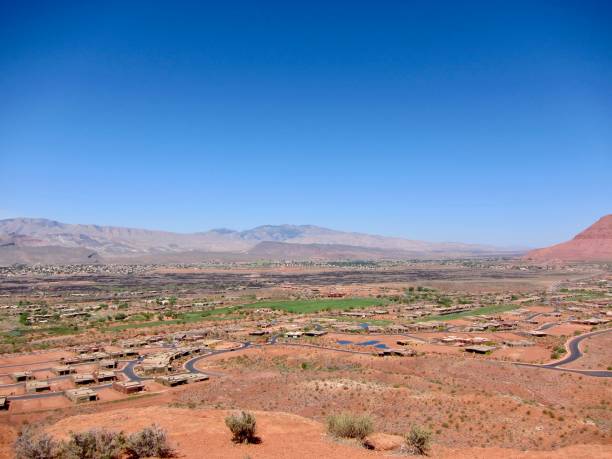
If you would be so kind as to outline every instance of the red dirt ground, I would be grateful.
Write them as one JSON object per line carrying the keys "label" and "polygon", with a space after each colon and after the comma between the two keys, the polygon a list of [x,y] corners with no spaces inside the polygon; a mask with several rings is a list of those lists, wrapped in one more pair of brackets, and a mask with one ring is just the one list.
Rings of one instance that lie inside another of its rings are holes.
{"label": "red dirt ground", "polygon": [[[232,443],[230,434],[224,423],[224,419],[231,411],[222,410],[188,409],[161,407],[149,407],[142,409],[121,409],[109,412],[102,416],[95,414],[78,415],[60,421],[46,430],[56,438],[65,438],[68,431],[79,431],[101,427],[113,430],[119,426],[127,432],[133,432],[151,424],[153,421],[168,431],[170,440],[178,451],[180,457],[199,459],[205,450],[207,458],[242,458],[247,457],[273,459],[278,458],[315,457],[335,459],[380,457],[390,454],[366,450],[352,442],[338,441],[326,435],[324,425],[318,422],[288,413],[255,411],[261,443],[256,445],[237,445]],[[508,458],[527,459],[563,458],[568,459],[592,458],[601,459],[608,458],[612,453],[612,445],[576,445],[554,451],[529,452],[503,448],[473,448],[451,449],[434,446],[431,457],[442,459],[466,459],[471,458],[504,459]]]}

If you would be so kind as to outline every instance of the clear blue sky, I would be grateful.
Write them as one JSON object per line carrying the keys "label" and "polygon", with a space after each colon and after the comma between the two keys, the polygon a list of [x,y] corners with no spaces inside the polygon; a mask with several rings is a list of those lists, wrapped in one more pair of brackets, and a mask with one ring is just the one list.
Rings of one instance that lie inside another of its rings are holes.
{"label": "clear blue sky", "polygon": [[0,1],[0,218],[19,216],[46,217],[63,221],[153,228],[188,232],[220,227],[243,229],[266,223],[307,223],[342,229],[437,241],[446,240],[536,246],[564,240],[612,209],[612,3],[608,1],[336,2],[163,2],[159,1],[31,2]]}

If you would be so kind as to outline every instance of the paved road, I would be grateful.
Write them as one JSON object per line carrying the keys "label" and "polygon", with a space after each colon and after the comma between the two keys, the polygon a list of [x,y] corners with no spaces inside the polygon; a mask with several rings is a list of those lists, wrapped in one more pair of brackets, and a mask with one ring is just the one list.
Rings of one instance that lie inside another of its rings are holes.
{"label": "paved road", "polygon": [[[588,333],[573,338],[565,344],[570,353],[561,360],[547,364],[535,364],[515,362],[513,365],[558,371],[577,373],[586,376],[612,378],[612,371],[602,370],[584,370],[563,368],[562,366],[575,361],[583,355],[578,345],[585,339],[602,334],[612,332],[612,328]],[[343,353],[362,355],[374,355],[370,352],[335,348],[303,343],[277,343],[278,336],[274,335],[268,340],[267,345],[279,345],[326,350]],[[203,373],[196,368],[196,364],[201,360],[211,356],[234,351],[235,350],[219,350],[195,357],[185,362],[184,367],[189,373]],[[137,359],[129,361],[121,371],[129,380],[140,381],[152,378],[141,378],[134,371],[134,366],[142,360],[142,356]],[[53,397],[63,395],[63,391],[49,392],[9,396],[9,400],[22,400]],[[260,347],[249,342],[245,342],[238,350]],[[99,389],[112,386],[110,383],[96,386],[89,386],[93,389]],[[223,374],[207,371],[207,374],[215,376],[223,376]],[[2,386],[7,387],[15,386],[23,383]],[[62,379],[66,377],[58,377],[51,380]],[[402,335],[414,338],[421,339],[410,335]]]}
{"label": "paved road", "polygon": [[[245,342],[241,347],[237,349],[219,350],[210,352],[206,354],[195,357],[185,362],[184,367],[188,372],[193,373],[203,373],[196,368],[196,364],[201,360],[212,356],[235,351],[249,348],[254,347],[251,342]],[[220,373],[213,373],[209,371],[206,371],[206,374],[213,375],[223,375]]]}
{"label": "paved road", "polygon": [[[600,370],[579,370],[560,368],[555,364],[540,365],[536,364],[520,363],[515,363],[515,365],[520,366],[534,367],[542,369],[578,373],[586,376],[601,377],[612,377],[612,371]],[[369,355],[373,355],[371,352],[351,350],[347,349],[342,349],[299,343],[277,343],[280,345],[284,345],[298,347],[312,348],[332,351],[352,354]],[[492,360],[493,362],[504,363],[504,362]]]}
{"label": "paved road", "polygon": [[535,312],[526,317],[525,320],[532,320],[542,314],[544,313],[539,312]]}
{"label": "paved road", "polygon": [[563,322],[549,322],[540,326],[535,330],[540,331],[541,331],[549,329],[553,327],[561,324]]}
{"label": "paved road", "polygon": [[[46,398],[63,395],[65,391],[48,391],[50,392],[35,393],[19,395],[8,396],[9,400],[26,400],[31,399]],[[116,371],[122,373],[130,380],[141,381],[146,378],[141,378],[134,373],[133,368],[135,364],[142,360],[142,356],[137,359],[128,361],[124,368]],[[66,375],[64,376],[59,376],[46,379],[51,382],[70,378],[72,375]],[[108,383],[107,384],[88,386],[86,387],[93,389],[99,389],[113,386]],[[8,387],[23,386],[25,383],[17,383],[13,384],[1,385],[0,387]]]}
{"label": "paved road", "polygon": [[559,361],[547,365],[545,366],[552,367],[557,367],[573,362],[579,358],[583,355],[579,347],[580,343],[585,339],[602,334],[612,332],[612,329],[606,329],[592,332],[577,336],[571,339],[566,345],[569,351],[569,353],[566,357]]}
{"label": "paved road", "polygon": [[[128,361],[122,369],[117,371],[124,374],[128,380],[141,382],[152,378],[144,378],[137,375],[133,368],[145,358],[141,356],[136,359]],[[7,397],[10,400],[23,400],[38,399],[54,397],[63,395],[65,391],[48,391],[50,392],[35,393],[19,395],[11,395]],[[233,351],[231,350],[219,350],[192,358],[184,364],[185,369],[192,373],[202,373],[194,366],[198,361],[210,356]],[[94,390],[113,386],[111,384],[104,384],[95,386],[87,386]],[[23,386],[25,383],[17,383],[13,384],[1,385],[0,387],[10,387]],[[53,381],[70,378],[69,374],[68,376],[61,376],[47,379]],[[223,373],[211,372],[205,373],[214,376],[223,376]],[[251,343],[247,341],[240,349],[252,347]]]}
{"label": "paved road", "polygon": [[[583,340],[593,336],[605,333],[612,332],[612,328],[588,333],[572,338],[567,345],[569,349],[569,355],[560,361],[547,364],[534,364],[515,362],[514,364],[518,366],[524,366],[557,371],[561,371],[577,373],[587,376],[600,377],[612,377],[612,371],[604,370],[585,370],[561,368],[560,366],[574,361],[583,356],[579,348],[579,344]],[[315,348],[339,352],[355,354],[369,355],[373,355],[371,352],[357,351],[346,349],[333,348],[302,343],[277,343],[277,336],[273,336],[268,342],[269,345],[278,344],[299,347]],[[557,325],[557,323],[553,323],[549,326]],[[405,335],[413,338],[417,338],[410,335]]]}
{"label": "paved road", "polygon": [[583,355],[579,347],[580,343],[585,339],[602,334],[612,332],[612,328],[608,329],[600,330],[577,336],[571,339],[566,343],[566,347],[569,351],[568,355],[559,361],[543,364],[514,363],[515,365],[522,366],[533,367],[543,369],[577,373],[587,376],[611,378],[612,376],[612,371],[606,370],[584,370],[564,368],[562,366],[575,361],[583,356]]}
{"label": "paved road", "polygon": [[130,361],[125,365],[121,371],[122,371],[127,378],[128,380],[141,382],[140,381],[148,378],[143,378],[137,375],[134,371],[134,366],[139,363],[143,360],[142,356],[137,359]]}

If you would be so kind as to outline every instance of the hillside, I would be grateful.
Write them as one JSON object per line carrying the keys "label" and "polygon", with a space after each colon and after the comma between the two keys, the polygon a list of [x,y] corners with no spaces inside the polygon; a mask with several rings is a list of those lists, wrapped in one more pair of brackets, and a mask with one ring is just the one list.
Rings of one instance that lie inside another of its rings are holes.
{"label": "hillside", "polygon": [[[68,431],[81,431],[94,428],[132,432],[150,425],[152,420],[168,432],[171,445],[175,447],[179,456],[187,459],[202,457],[201,451],[206,450],[206,458],[243,458],[247,457],[262,458],[314,457],[337,458],[377,458],[401,454],[396,451],[375,451],[362,448],[356,442],[335,440],[326,435],[324,425],[316,421],[289,413],[256,411],[258,431],[262,441],[255,445],[239,445],[232,443],[230,434],[224,424],[224,418],[232,411],[175,408],[155,406],[136,409],[118,409],[96,414],[83,414],[65,418],[45,429],[55,438],[66,439]],[[494,447],[487,448],[477,447],[449,448],[434,444],[430,457],[441,459],[498,459],[505,458],[528,459],[545,459],[549,458],[568,459],[604,458],[609,456],[612,447],[598,444],[575,445],[551,451],[531,451]],[[10,457],[8,450],[4,455],[0,449],[0,457]],[[397,443],[399,437],[387,436]]]}
{"label": "hillside", "polygon": [[438,257],[466,257],[505,254],[513,254],[508,250],[489,246],[458,243],[439,243],[340,231],[309,225],[266,225],[243,231],[236,231],[229,229],[214,229],[206,232],[184,233],[96,225],[68,224],[46,219],[17,218],[0,220],[0,263],[52,263],[104,261],[137,262],[194,262],[215,258],[227,260],[275,259],[384,259]]}
{"label": "hillside", "polygon": [[612,213],[601,218],[595,223],[574,237],[572,240],[544,248],[529,251],[525,256],[526,259],[538,261],[558,260],[563,261],[612,261]]}

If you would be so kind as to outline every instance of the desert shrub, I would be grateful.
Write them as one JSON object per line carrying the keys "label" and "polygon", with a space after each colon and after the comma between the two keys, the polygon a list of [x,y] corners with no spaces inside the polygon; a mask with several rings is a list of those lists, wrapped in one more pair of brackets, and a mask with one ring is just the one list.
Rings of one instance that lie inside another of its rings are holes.
{"label": "desert shrub", "polygon": [[225,418],[226,425],[233,434],[233,441],[239,443],[257,443],[256,430],[256,420],[254,415],[249,412],[242,411],[240,414],[233,414]]}
{"label": "desert shrub", "polygon": [[414,452],[421,455],[425,455],[429,452],[431,441],[432,434],[429,430],[422,428],[418,426],[413,426],[410,431],[406,436],[406,443],[409,448]]}
{"label": "desert shrub", "polygon": [[53,459],[57,457],[58,451],[58,444],[47,434],[37,432],[32,426],[26,426],[21,432],[16,440],[14,445],[15,457],[17,459]]}
{"label": "desert shrub", "polygon": [[152,457],[167,458],[174,457],[175,453],[169,444],[166,432],[155,424],[131,435],[127,439],[125,446],[125,450],[129,458],[136,459],[147,457]]}
{"label": "desert shrub", "polygon": [[371,417],[368,415],[357,415],[349,413],[343,413],[329,416],[327,420],[327,429],[329,433],[337,437],[346,438],[354,438],[362,440],[373,431],[373,423]]}
{"label": "desert shrub", "polygon": [[124,434],[121,432],[113,432],[101,429],[102,430],[93,430],[77,433],[71,432],[69,441],[63,444],[61,450],[61,455],[62,459],[116,459],[120,458],[126,441]]}

